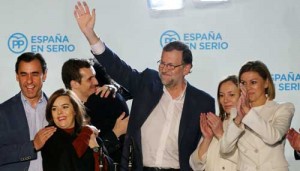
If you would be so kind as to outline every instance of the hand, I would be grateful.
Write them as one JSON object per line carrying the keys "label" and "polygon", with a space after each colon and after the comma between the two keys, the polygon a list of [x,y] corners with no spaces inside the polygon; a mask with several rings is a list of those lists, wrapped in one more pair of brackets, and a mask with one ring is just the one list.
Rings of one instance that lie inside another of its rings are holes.
{"label": "hand", "polygon": [[235,124],[238,126],[242,123],[242,119],[244,118],[245,114],[241,109],[241,105],[242,101],[241,97],[240,97],[237,103],[237,114],[235,118],[234,119]]}
{"label": "hand", "polygon": [[[289,129],[289,130],[286,136],[286,137],[288,140],[293,149],[297,151],[300,151],[300,135],[296,130],[295,132],[294,128],[293,128]],[[299,130],[300,132],[300,129]]]}
{"label": "hand", "polygon": [[41,149],[49,138],[53,135],[56,130],[57,129],[53,126],[49,127],[47,127],[42,129],[37,132],[34,138],[33,142],[35,150],[37,151]]}
{"label": "hand", "polygon": [[81,31],[86,37],[90,44],[92,45],[98,42],[99,40],[99,39],[94,31],[95,19],[96,18],[95,9],[92,10],[92,14],[91,15],[89,7],[85,1],[82,3],[78,1],[77,4],[78,5],[75,5],[74,13],[74,17],[76,18],[78,25]]}
{"label": "hand", "polygon": [[103,97],[106,98],[112,93],[112,96],[115,97],[116,95],[117,89],[114,85],[110,85],[106,84],[106,85],[101,86],[103,87],[98,87],[96,90],[95,94],[97,95],[100,94],[100,97],[103,98]]}
{"label": "hand", "polygon": [[88,127],[92,130],[96,137],[98,137],[98,136],[100,132],[100,130],[95,127],[96,126],[90,125],[85,125]]}
{"label": "hand", "polygon": [[251,110],[251,105],[249,99],[246,88],[245,87],[243,84],[240,84],[241,95],[240,98],[241,102],[240,100],[240,109],[244,116],[245,115],[249,112],[250,108]]}
{"label": "hand", "polygon": [[211,112],[208,112],[207,115],[207,122],[211,129],[214,135],[217,139],[220,139],[223,135],[223,124],[220,118],[220,117],[217,116]]}
{"label": "hand", "polygon": [[242,120],[249,111],[251,108],[248,98],[247,92],[245,86],[242,84],[240,84],[241,94],[239,99],[237,103],[237,115],[234,121],[236,125],[240,125],[242,121]]}
{"label": "hand", "polygon": [[207,122],[207,117],[205,113],[201,113],[200,116],[200,131],[201,131],[204,138],[205,139],[211,140],[213,137],[213,133]]}
{"label": "hand", "polygon": [[90,148],[99,147],[99,145],[96,139],[97,136],[95,134],[91,134],[90,137],[89,142],[89,146]]}
{"label": "hand", "polygon": [[115,124],[113,130],[112,130],[116,136],[117,137],[119,137],[127,132],[127,128],[128,124],[129,116],[125,117],[125,112],[123,112],[117,119]]}

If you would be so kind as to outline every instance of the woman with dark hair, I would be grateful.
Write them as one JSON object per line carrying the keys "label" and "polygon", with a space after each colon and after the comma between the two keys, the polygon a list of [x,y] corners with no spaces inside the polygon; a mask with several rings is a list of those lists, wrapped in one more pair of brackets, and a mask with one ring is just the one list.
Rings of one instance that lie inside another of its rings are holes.
{"label": "woman with dark hair", "polygon": [[266,65],[260,61],[249,61],[241,67],[239,74],[239,78],[241,94],[237,105],[236,116],[229,125],[228,129],[225,133],[221,143],[220,152],[224,154],[230,153],[234,149],[238,148],[238,153],[237,170],[274,171],[288,171],[288,163],[284,155],[285,135],[289,129],[295,109],[293,103],[278,103],[274,101],[275,97],[275,87],[270,73]]}
{"label": "woman with dark hair", "polygon": [[[49,125],[57,127],[57,130],[51,138],[46,143],[42,149],[43,165],[43,171],[98,171],[100,170],[99,166],[102,160],[101,152],[100,154],[101,149],[97,140],[98,131],[87,126],[83,125],[83,116],[85,112],[83,104],[71,90],[59,89],[52,94],[48,101],[46,109],[46,118],[49,123]],[[107,160],[104,160],[106,162],[105,166],[105,170],[108,170]]]}
{"label": "woman with dark hair", "polygon": [[200,129],[203,135],[196,150],[192,154],[190,158],[190,165],[193,170],[201,171],[205,170],[206,171],[233,170],[236,170],[236,160],[237,154],[235,150],[230,154],[225,156],[221,156],[219,152],[220,146],[220,141],[222,138],[224,130],[226,130],[229,122],[229,118],[232,118],[230,113],[232,108],[235,108],[240,94],[238,86],[238,81],[236,75],[231,75],[226,78],[219,83],[218,88],[217,96],[219,109],[219,117],[212,113],[204,114],[203,112],[200,116]]}

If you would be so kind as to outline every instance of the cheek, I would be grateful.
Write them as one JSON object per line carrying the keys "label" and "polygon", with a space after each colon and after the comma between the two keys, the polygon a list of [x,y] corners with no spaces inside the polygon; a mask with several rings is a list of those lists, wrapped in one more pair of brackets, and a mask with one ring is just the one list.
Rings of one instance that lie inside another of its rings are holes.
{"label": "cheek", "polygon": [[224,98],[220,98],[219,103],[220,101],[221,106],[224,106]]}
{"label": "cheek", "polygon": [[239,99],[239,97],[233,97],[231,100],[234,105],[236,105]]}

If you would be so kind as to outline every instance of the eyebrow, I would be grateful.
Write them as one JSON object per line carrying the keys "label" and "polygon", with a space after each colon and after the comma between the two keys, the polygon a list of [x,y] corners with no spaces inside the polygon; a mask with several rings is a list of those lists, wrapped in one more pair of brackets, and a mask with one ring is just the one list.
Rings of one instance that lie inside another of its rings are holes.
{"label": "eyebrow", "polygon": [[39,71],[35,71],[31,72],[20,71],[20,74],[39,74],[40,72]]}

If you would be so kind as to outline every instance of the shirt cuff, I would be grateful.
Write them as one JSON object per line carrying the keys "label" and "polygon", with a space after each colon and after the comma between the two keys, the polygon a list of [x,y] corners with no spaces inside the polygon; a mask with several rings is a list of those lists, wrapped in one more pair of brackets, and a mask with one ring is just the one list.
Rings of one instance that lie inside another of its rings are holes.
{"label": "shirt cuff", "polygon": [[99,40],[96,44],[92,45],[91,46],[91,50],[94,55],[98,55],[102,54],[105,50],[105,46],[103,42]]}

